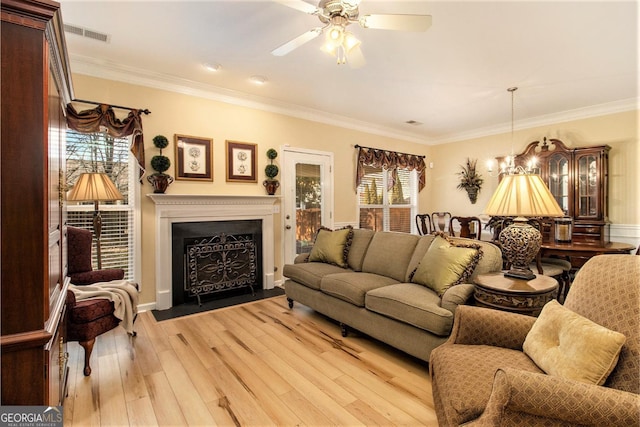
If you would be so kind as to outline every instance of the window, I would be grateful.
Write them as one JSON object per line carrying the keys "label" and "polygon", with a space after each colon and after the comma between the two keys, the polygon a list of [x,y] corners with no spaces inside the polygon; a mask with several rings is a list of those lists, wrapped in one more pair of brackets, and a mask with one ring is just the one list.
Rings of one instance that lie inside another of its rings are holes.
{"label": "window", "polygon": [[[102,268],[121,268],[125,270],[125,279],[134,280],[135,272],[135,230],[140,229],[135,225],[138,220],[135,208],[138,200],[137,164],[129,149],[130,143],[129,138],[114,138],[105,133],[95,133],[87,134],[67,130],[66,176],[67,188],[71,188],[82,172],[106,172],[123,196],[125,200],[114,202],[101,202],[99,207],[102,217],[101,249],[102,253]],[[93,219],[94,207],[92,202],[78,203],[69,202],[67,209],[67,225],[93,230]],[[95,245],[92,251],[94,269],[97,268]]]}
{"label": "window", "polygon": [[385,231],[412,232],[413,223],[412,219],[417,211],[417,175],[415,170],[411,171],[407,169],[397,169],[397,181],[391,185],[391,172],[381,167],[369,166],[364,166],[364,174],[358,187],[359,227],[379,231]]}

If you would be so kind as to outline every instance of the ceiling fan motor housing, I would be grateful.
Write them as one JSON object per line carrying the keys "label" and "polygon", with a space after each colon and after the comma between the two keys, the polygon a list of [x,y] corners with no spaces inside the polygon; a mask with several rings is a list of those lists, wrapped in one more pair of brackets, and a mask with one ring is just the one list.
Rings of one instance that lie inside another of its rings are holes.
{"label": "ceiling fan motor housing", "polygon": [[357,21],[359,14],[358,6],[351,4],[347,1],[337,0],[321,0],[318,6],[321,12],[318,16],[322,23],[328,24],[332,22],[332,18],[340,16],[347,19],[349,21]]}

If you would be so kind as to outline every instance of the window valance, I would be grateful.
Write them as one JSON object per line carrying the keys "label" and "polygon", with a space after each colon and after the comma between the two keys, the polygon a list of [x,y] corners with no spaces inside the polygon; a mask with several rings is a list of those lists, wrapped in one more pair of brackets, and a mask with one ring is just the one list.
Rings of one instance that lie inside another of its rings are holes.
{"label": "window valance", "polygon": [[401,169],[416,170],[418,179],[418,192],[424,188],[426,182],[425,175],[426,164],[423,156],[365,147],[355,145],[358,150],[358,155],[356,177],[356,189],[359,185],[365,174],[364,166],[383,167],[391,172],[391,177],[388,181],[388,189],[392,188],[397,180],[397,169]]}
{"label": "window valance", "polygon": [[140,178],[144,175],[145,165],[144,145],[141,114],[149,114],[148,110],[131,109],[125,119],[121,120],[116,117],[113,106],[103,104],[99,104],[96,108],[77,112],[75,108],[72,104],[67,104],[67,123],[70,128],[79,132],[88,133],[100,132],[106,130],[108,134],[114,137],[123,137],[132,136],[132,141],[130,149],[132,153],[135,157],[140,167]]}

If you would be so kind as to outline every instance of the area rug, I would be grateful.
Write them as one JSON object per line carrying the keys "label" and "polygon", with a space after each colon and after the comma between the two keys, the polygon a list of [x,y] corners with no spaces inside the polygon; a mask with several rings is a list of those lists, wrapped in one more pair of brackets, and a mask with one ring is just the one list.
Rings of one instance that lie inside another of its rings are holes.
{"label": "area rug", "polygon": [[167,320],[188,315],[217,309],[278,296],[284,295],[284,289],[280,287],[276,287],[273,289],[266,289],[256,290],[254,294],[246,293],[230,296],[225,298],[217,299],[203,300],[201,305],[196,301],[183,304],[163,310],[150,310],[157,321]]}

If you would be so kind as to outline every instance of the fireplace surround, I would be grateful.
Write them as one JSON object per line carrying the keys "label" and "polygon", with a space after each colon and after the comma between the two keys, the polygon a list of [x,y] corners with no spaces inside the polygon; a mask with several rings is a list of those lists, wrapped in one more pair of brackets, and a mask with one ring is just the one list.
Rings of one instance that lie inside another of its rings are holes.
{"label": "fireplace surround", "polygon": [[195,222],[260,220],[262,227],[262,279],[263,289],[272,289],[274,285],[274,269],[275,265],[274,252],[274,204],[279,198],[275,196],[194,195],[155,194],[146,195],[155,203],[156,237],[155,269],[156,281],[156,309],[163,310],[172,307],[173,303],[172,276],[172,224]]}

